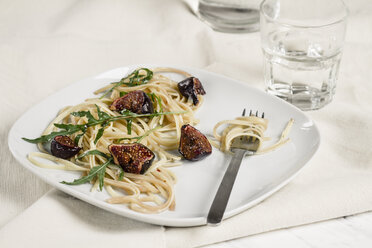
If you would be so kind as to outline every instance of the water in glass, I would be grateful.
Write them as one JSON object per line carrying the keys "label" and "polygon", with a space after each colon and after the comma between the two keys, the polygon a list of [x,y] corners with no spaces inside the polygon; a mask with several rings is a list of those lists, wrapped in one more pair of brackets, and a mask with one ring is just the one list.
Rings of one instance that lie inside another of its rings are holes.
{"label": "water in glass", "polygon": [[320,42],[314,42],[307,40],[307,36],[300,33],[287,31],[289,32],[282,32],[272,33],[269,38],[271,45],[263,48],[265,62],[264,63],[264,75],[266,84],[266,88],[268,92],[282,98],[304,110],[319,109],[331,101],[335,91],[336,84],[341,54],[340,50],[329,51],[327,45]]}
{"label": "water in glass", "polygon": [[336,90],[336,86],[345,34],[348,11],[342,0],[264,0],[260,7],[260,21],[261,41],[264,58],[264,73],[266,88],[268,92],[281,98],[293,104],[303,110],[313,110],[321,108],[331,102]]}

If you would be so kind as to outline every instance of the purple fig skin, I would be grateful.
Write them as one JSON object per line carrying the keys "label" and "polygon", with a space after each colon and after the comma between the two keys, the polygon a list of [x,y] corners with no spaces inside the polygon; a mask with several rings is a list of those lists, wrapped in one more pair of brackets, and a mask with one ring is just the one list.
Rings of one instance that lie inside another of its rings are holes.
{"label": "purple fig skin", "polygon": [[140,90],[136,90],[136,91],[129,92],[129,93],[119,98],[115,99],[109,108],[114,111],[121,111],[125,109],[138,114],[150,114],[154,112],[153,106],[152,102],[146,93]]}
{"label": "purple fig skin", "polygon": [[141,114],[150,114],[154,113],[154,111],[153,104],[151,100],[146,93],[142,93],[144,94],[144,102],[142,106]]}
{"label": "purple fig skin", "polygon": [[139,143],[134,143],[130,144],[111,144],[108,148],[114,159],[114,163],[122,167],[123,170],[128,173],[140,174],[144,174],[151,165],[155,157],[155,155],[150,149],[143,145]]}
{"label": "purple fig skin", "polygon": [[81,149],[80,147],[76,146],[73,140],[67,136],[56,136],[52,141],[50,146],[52,146],[50,150],[52,155],[56,157],[64,159],[68,159],[76,155]]}
{"label": "purple fig skin", "polygon": [[179,147],[179,151],[184,158],[191,161],[196,161],[200,160],[204,158],[212,153],[212,148],[208,140],[205,135],[204,135],[199,131],[190,125],[188,124],[182,126],[181,131],[181,135]]}
{"label": "purple fig skin", "polygon": [[194,105],[197,105],[199,102],[197,95],[205,95],[206,93],[199,79],[194,77],[190,77],[178,83],[178,88],[181,94],[187,98],[191,97],[192,100]]}

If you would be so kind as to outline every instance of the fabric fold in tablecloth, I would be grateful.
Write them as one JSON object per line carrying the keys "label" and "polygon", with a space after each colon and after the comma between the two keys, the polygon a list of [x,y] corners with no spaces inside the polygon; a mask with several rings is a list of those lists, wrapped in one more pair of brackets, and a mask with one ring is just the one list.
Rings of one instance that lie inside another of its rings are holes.
{"label": "fabric fold in tablecloth", "polygon": [[[0,78],[2,94],[0,101],[1,124],[0,129],[0,176],[0,223],[9,223],[0,227],[0,247],[94,247],[111,246],[138,247],[194,247],[281,228],[304,224],[372,210],[372,132],[370,128],[372,121],[372,70],[372,33],[366,32],[372,29],[372,5],[367,1],[347,1],[351,8],[351,12],[335,99],[331,104],[320,110],[306,113],[318,124],[321,135],[321,144],[319,150],[300,174],[286,186],[272,196],[256,206],[225,221],[218,227],[205,226],[185,228],[169,228],[142,223],[109,213],[55,190],[49,192],[20,214],[26,206],[49,188],[17,164],[5,147],[9,129],[16,118],[41,99],[73,82],[109,69],[132,64],[150,63],[171,66],[181,65],[202,68],[240,80],[256,88],[263,88],[262,63],[259,34],[225,34],[213,32],[195,17],[181,1],[168,0],[156,1],[132,1],[128,0],[92,1],[59,1],[0,1]],[[365,30],[361,37],[357,30]]]}

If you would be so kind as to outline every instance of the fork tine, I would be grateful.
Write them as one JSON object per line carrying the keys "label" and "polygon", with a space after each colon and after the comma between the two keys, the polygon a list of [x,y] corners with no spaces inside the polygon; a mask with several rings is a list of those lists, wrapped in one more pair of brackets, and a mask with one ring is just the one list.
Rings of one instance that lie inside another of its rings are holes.
{"label": "fork tine", "polygon": [[[254,116],[258,117],[259,115],[258,109],[255,114],[252,113],[252,109],[251,111],[250,109],[249,116]],[[261,118],[264,118],[265,116],[264,111],[261,116]],[[245,111],[242,112],[245,114]]]}
{"label": "fork tine", "polygon": [[242,114],[242,116],[245,116],[246,111],[245,107]]}

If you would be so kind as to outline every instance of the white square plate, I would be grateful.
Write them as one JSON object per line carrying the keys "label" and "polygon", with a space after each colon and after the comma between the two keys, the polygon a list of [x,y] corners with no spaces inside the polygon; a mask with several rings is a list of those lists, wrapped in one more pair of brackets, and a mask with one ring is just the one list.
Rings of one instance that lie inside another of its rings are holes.
{"label": "white square plate", "polygon": [[[105,192],[90,192],[91,186],[87,184],[76,186],[71,186],[59,183],[63,181],[72,181],[80,176],[79,172],[64,171],[40,168],[27,161],[27,154],[38,150],[36,145],[22,141],[22,137],[32,138],[39,137],[48,124],[53,120],[59,110],[65,106],[78,104],[88,98],[96,97],[93,92],[104,85],[119,79],[139,67],[155,68],[155,65],[135,65],[115,69],[81,81],[70,86],[50,96],[30,109],[16,121],[9,133],[9,147],[14,156],[24,167],[49,184],[73,196],[106,210],[123,216],[141,221],[160,225],[173,226],[193,226],[206,224],[206,217],[231,156],[223,153],[214,148],[211,156],[197,162],[184,162],[181,166],[172,168],[178,178],[178,182],[175,186],[176,206],[175,211],[168,211],[158,214],[146,214],[138,213],[129,209],[124,205],[116,205],[108,204],[105,200],[110,196]],[[240,115],[244,108],[265,113],[265,118],[269,120],[268,129],[265,134],[273,138],[273,142],[277,140],[290,118],[295,120],[290,133],[291,141],[278,149],[269,153],[245,158],[242,163],[224,217],[228,218],[249,208],[263,200],[278,190],[290,181],[304,166],[311,158],[319,147],[320,139],[319,132],[313,121],[297,108],[278,98],[272,96],[260,90],[250,87],[243,83],[220,75],[197,69],[180,67],[179,69],[186,71],[200,79],[206,91],[204,104],[196,114],[201,123],[196,127],[205,134],[211,134],[215,124],[221,120],[232,119]],[[171,74],[166,75],[177,81],[182,79],[181,75]]]}

